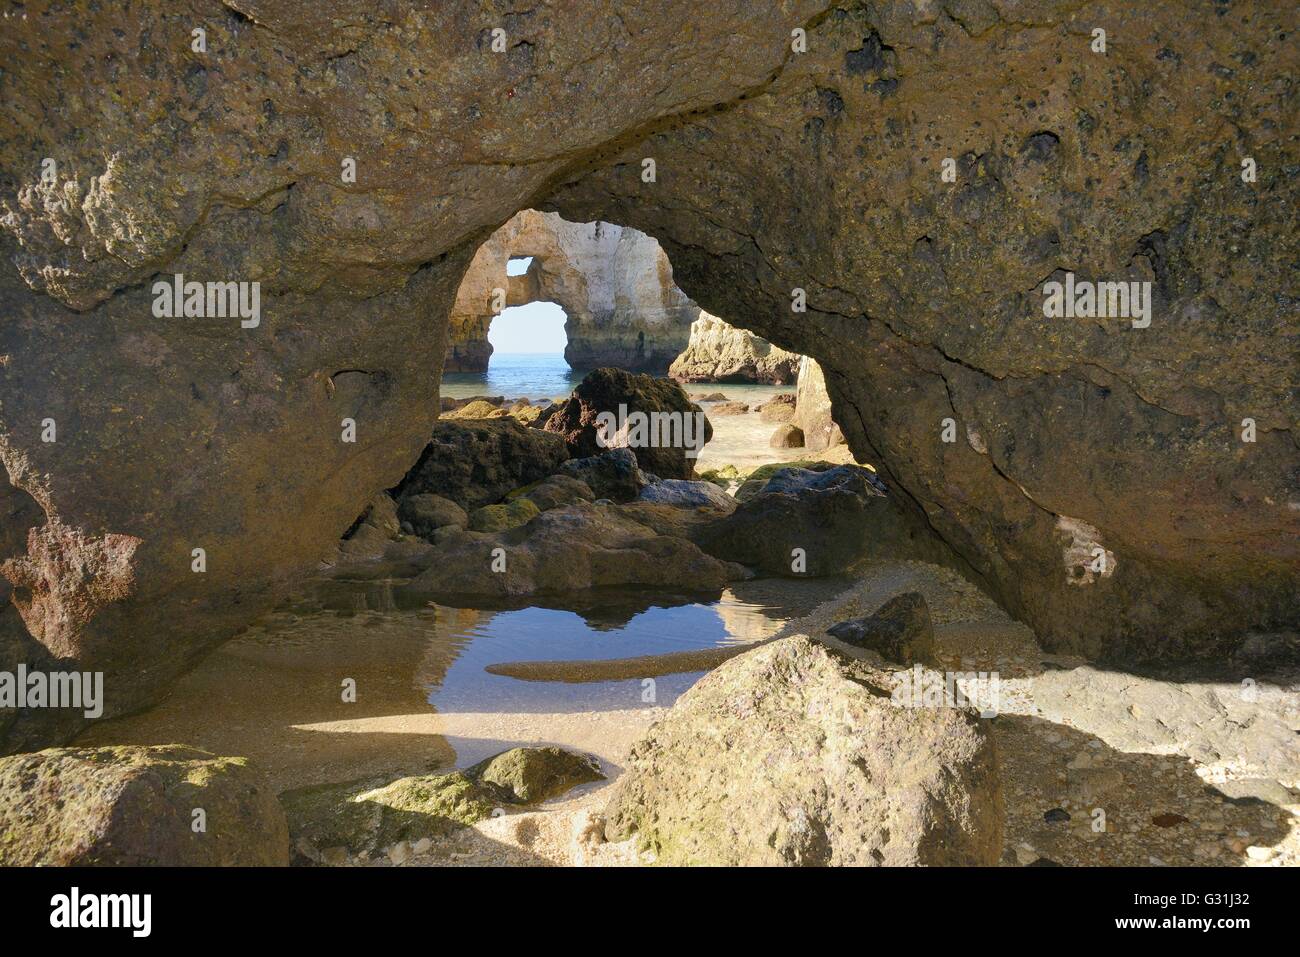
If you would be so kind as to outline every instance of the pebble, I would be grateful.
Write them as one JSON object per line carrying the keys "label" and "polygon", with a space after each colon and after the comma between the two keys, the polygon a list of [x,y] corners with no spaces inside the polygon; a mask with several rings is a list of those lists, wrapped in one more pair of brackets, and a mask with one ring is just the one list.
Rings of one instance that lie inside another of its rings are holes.
{"label": "pebble", "polygon": [[412,848],[415,854],[420,855],[426,854],[432,848],[432,839],[425,837],[416,841]]}
{"label": "pebble", "polygon": [[1274,856],[1275,852],[1273,848],[1261,846],[1253,845],[1246,848],[1246,854],[1249,859],[1262,862],[1270,860]]}
{"label": "pebble", "polygon": [[1060,823],[1067,822],[1071,819],[1071,815],[1062,808],[1053,808],[1044,813],[1044,820],[1048,823]]}
{"label": "pebble", "polygon": [[401,865],[410,859],[411,855],[411,847],[409,843],[405,841],[401,841],[388,848],[387,855],[390,861],[395,865]]}
{"label": "pebble", "polygon": [[1026,843],[1020,843],[1014,850],[1015,856],[1019,864],[1023,866],[1027,866],[1031,864],[1039,858],[1037,851],[1030,845]]}

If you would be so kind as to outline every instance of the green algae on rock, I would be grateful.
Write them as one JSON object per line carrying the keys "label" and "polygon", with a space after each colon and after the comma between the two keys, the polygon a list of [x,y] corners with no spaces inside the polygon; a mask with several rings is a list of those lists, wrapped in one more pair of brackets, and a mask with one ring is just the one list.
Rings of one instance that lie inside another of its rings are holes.
{"label": "green algae on rock", "polygon": [[264,777],[241,757],[222,757],[181,745],[51,749],[0,759],[0,865],[221,866],[279,866],[290,862],[286,817]]}
{"label": "green algae on rock", "polygon": [[329,856],[324,853],[340,847],[353,855],[374,853],[400,843],[443,837],[458,827],[474,824],[505,808],[539,803],[579,785],[604,778],[595,759],[554,747],[520,748],[505,751],[464,770],[405,777],[377,786],[373,780],[321,785],[292,790],[281,795],[297,851],[312,861]]}
{"label": "green algae on rock", "polygon": [[486,532],[502,531],[522,526],[542,512],[531,499],[521,497],[505,503],[484,506],[471,513],[469,517],[469,527],[471,531]]}
{"label": "green algae on rock", "polygon": [[483,783],[501,787],[511,793],[516,803],[527,804],[537,803],[559,795],[578,785],[605,779],[597,761],[590,756],[578,754],[556,747],[522,747],[509,750],[477,764],[466,771],[466,775]]}

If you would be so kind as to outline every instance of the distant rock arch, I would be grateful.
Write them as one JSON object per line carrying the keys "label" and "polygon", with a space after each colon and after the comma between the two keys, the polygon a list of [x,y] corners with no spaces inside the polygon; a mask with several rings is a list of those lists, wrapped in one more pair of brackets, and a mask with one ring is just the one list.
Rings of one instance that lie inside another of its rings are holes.
{"label": "distant rock arch", "polygon": [[[554,213],[522,210],[489,237],[477,251],[462,282],[450,316],[446,371],[475,372],[486,370],[493,350],[488,340],[496,289],[505,290],[504,308],[545,300],[559,304],[567,313],[565,359],[575,370],[609,366],[662,375],[688,344],[692,325],[701,309],[673,283],[671,264],[656,240],[637,230],[608,223],[571,223]],[[507,276],[506,262],[524,257],[532,259],[524,275]]]}

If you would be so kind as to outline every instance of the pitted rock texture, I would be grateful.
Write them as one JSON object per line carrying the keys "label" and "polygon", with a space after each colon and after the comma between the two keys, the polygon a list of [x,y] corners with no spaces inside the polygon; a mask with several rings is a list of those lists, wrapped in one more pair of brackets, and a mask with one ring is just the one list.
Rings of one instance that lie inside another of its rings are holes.
{"label": "pitted rock texture", "polygon": [[[0,450],[21,528],[3,530],[6,593],[29,610],[32,565],[63,578],[79,567],[78,543],[139,539],[108,590],[51,585],[39,608],[66,660],[106,673],[107,712],[116,715],[153,701],[174,676],[276,599],[287,580],[326,555],[374,495],[398,482],[423,450],[438,410],[437,381],[456,292],[478,246],[522,208],[637,228],[661,242],[681,290],[703,308],[819,363],[845,439],[959,552],[971,573],[1048,645],[1115,661],[1224,654],[1247,628],[1294,625],[1300,615],[1294,295],[1283,283],[1297,254],[1291,7],[1269,3],[938,3],[896,0],[846,9],[816,0],[777,5],[673,1],[609,10],[592,0],[480,18],[459,7],[355,0],[199,0],[187,7],[150,0],[123,9],[80,1],[10,12],[0,33]],[[1042,284],[1069,271],[1090,279],[1152,282],[1152,322],[1044,318]],[[154,317],[151,285],[182,273],[190,281],[261,282],[261,321]],[[1095,529],[1114,571],[1075,585],[1060,518]],[[63,717],[31,712],[8,716],[5,747],[62,737]],[[1097,25],[1111,37],[1105,54],[1089,49]],[[790,49],[793,28],[807,30],[807,53]],[[343,418],[356,420],[357,442],[340,441]],[[491,50],[492,26],[506,30],[506,52]],[[203,24],[207,51],[193,50],[191,30]],[[41,441],[44,419],[57,422],[57,442]],[[1244,157],[1256,162],[1256,182],[1241,180]],[[206,572],[192,571],[194,548],[206,550]]]}
{"label": "pitted rock texture", "polygon": [[[221,757],[186,746],[53,749],[0,759],[0,866],[281,866],[289,864],[289,837],[284,813],[267,779],[243,758]],[[194,809],[203,809],[205,830],[194,830]]]}
{"label": "pitted rock texture", "polygon": [[976,718],[956,708],[908,708],[892,702],[889,678],[804,636],[794,635],[742,654],[705,675],[633,748],[606,810],[606,835],[618,841],[632,835],[663,864],[727,866],[912,865],[993,865],[1002,853],[1003,805],[995,744]]}
{"label": "pitted rock texture", "polygon": [[702,312],[690,327],[690,340],[685,350],[673,362],[668,371],[671,377],[682,382],[718,381],[787,384],[794,382],[799,370],[800,356],[788,352],[745,330],[735,328],[716,316]]}
{"label": "pitted rock texture", "polygon": [[[573,219],[601,215],[659,237],[681,286],[701,307],[819,362],[845,438],[940,532],[1007,609],[1035,628],[1045,646],[1115,661],[1224,654],[1249,626],[1295,625],[1300,613],[1300,500],[1293,295],[1281,282],[1297,252],[1295,151],[1286,48],[1296,17],[1270,4],[1150,3],[1139,8],[1035,2],[957,6],[898,2],[830,11],[810,30],[808,54],[793,54],[769,85],[729,107],[661,131],[559,189],[546,205]],[[1043,285],[1067,271],[1094,280],[1151,281],[1155,303],[1149,328],[1133,328],[1130,319],[1045,319]],[[1089,525],[1116,562],[1114,573],[1077,586],[1061,516]],[[676,176],[652,194],[626,178],[628,166],[649,153]],[[1097,25],[1112,39],[1104,55],[1089,48]],[[1242,182],[1242,158],[1256,161],[1257,182]],[[807,312],[791,309],[794,289],[807,292]],[[941,179],[944,158],[955,159],[955,183]],[[1246,418],[1255,422],[1256,442],[1241,441]],[[946,418],[955,422],[956,442],[943,441]]]}
{"label": "pitted rock texture", "polygon": [[597,456],[611,449],[630,448],[640,468],[660,478],[691,479],[694,475],[694,458],[714,434],[711,424],[700,406],[692,402],[675,381],[613,368],[594,369],[545,420],[544,432],[562,436],[572,458]]}
{"label": "pitted rock texture", "polygon": [[[492,352],[487,333],[497,313],[495,298],[506,308],[538,301],[555,302],[565,310],[566,361],[577,370],[613,366],[662,375],[687,344],[700,309],[673,283],[671,265],[657,241],[637,230],[602,222],[570,223],[553,214],[524,209],[500,228],[478,249],[461,284],[452,310],[446,367],[448,371],[486,371]],[[528,256],[532,261],[523,276],[507,276],[507,261]]]}

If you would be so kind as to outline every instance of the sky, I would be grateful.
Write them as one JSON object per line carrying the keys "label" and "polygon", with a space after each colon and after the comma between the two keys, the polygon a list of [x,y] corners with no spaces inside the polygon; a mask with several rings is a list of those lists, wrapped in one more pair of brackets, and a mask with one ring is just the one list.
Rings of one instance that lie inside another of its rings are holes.
{"label": "sky", "polygon": [[495,352],[509,354],[528,353],[539,354],[563,354],[567,339],[564,331],[565,313],[559,305],[549,302],[535,302],[522,306],[505,308],[491,323],[487,337]]}

